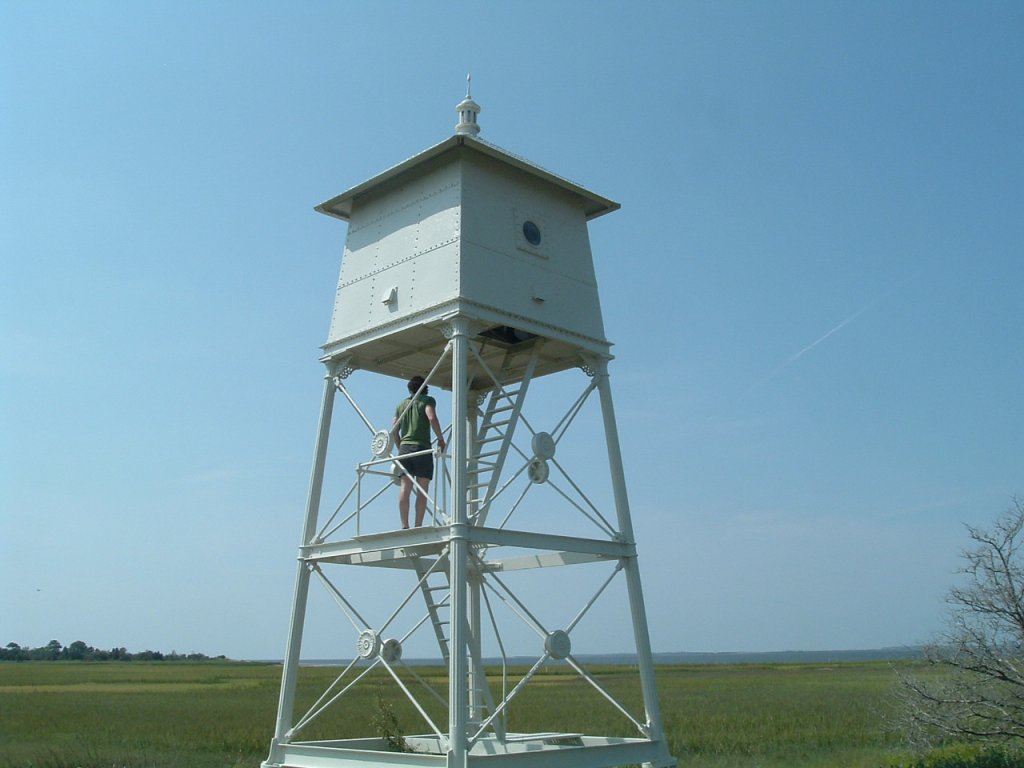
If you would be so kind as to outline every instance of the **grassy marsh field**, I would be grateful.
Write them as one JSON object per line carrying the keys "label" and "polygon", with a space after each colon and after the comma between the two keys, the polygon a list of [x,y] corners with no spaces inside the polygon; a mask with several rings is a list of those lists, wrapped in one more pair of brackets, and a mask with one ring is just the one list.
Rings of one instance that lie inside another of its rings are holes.
{"label": "grassy marsh field", "polygon": [[[265,758],[273,729],[280,679],[279,666],[253,663],[38,662],[0,664],[0,768],[255,768]],[[670,748],[682,766],[788,768],[836,766],[882,768],[900,751],[899,736],[889,728],[895,675],[887,663],[662,666],[656,671]],[[549,668],[524,690],[510,716],[510,729],[521,731],[560,730],[609,735],[634,735],[628,723],[570,670]],[[354,688],[347,706],[316,722],[303,737],[380,735],[371,724],[381,710],[380,691],[406,734],[424,731],[422,721],[404,698],[372,681]],[[639,708],[636,676],[624,667],[601,667],[591,671],[631,709]],[[336,667],[311,667],[302,669],[298,701],[308,706],[340,672]],[[419,671],[441,686],[444,671],[426,668]]]}

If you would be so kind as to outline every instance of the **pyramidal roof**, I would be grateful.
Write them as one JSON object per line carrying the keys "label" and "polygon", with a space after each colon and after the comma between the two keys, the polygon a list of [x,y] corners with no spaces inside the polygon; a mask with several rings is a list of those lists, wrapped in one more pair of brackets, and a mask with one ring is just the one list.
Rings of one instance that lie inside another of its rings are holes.
{"label": "pyramidal roof", "polygon": [[518,169],[579,196],[583,201],[586,218],[590,220],[620,208],[619,204],[538,166],[523,158],[477,137],[479,130],[476,117],[481,108],[471,99],[468,89],[466,97],[456,108],[460,118],[455,134],[439,143],[326,201],[314,207],[318,212],[347,221],[351,216],[353,200],[361,194],[389,181],[447,152],[466,150],[478,152]]}

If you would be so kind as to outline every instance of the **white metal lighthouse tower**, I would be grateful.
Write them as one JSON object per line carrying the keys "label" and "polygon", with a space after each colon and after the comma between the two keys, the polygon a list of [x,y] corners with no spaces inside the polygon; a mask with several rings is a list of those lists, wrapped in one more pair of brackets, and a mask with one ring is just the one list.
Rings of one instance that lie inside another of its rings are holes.
{"label": "white metal lighthouse tower", "polygon": [[[317,207],[318,211],[349,222],[336,300],[323,359],[327,372],[301,544],[276,727],[265,768],[331,768],[335,766],[614,766],[632,764],[673,767],[661,721],[639,571],[607,367],[611,356],[604,332],[586,222],[618,208],[617,204],[477,138],[479,107],[466,92],[453,136]],[[390,438],[393,410],[377,413],[360,406],[357,379],[368,377],[399,400],[406,380],[418,373],[432,388],[451,391],[450,412],[438,399],[438,414],[451,413],[447,453],[437,450],[425,527],[398,530],[394,485],[402,471]],[[549,664],[574,672],[596,709],[605,708],[625,732],[611,736],[587,734],[582,727],[516,731],[516,708],[538,689]],[[601,631],[586,624],[616,593],[635,646],[636,673],[626,693],[586,669],[587,640]],[[333,638],[348,661],[328,689],[311,693],[299,684],[303,633],[311,624],[312,587],[323,587],[321,596],[342,628]],[[416,736],[341,738],[336,733],[341,723],[365,722],[366,687],[371,679],[409,701],[418,720]],[[344,486],[321,512],[330,437],[338,392],[350,404],[353,428],[339,437],[362,454]],[[566,614],[547,619],[545,599],[518,586],[518,577],[548,578],[553,596],[567,573],[593,576],[593,586]],[[403,650],[427,638],[445,666],[430,674],[403,661]],[[533,639],[530,661],[516,669],[505,645],[509,623]],[[573,466],[571,446],[578,433],[589,447],[603,442],[601,466]],[[573,390],[552,420],[546,382],[568,378]],[[373,588],[362,587],[350,574],[373,575]],[[543,424],[530,408],[534,401],[543,406]],[[597,424],[590,432],[580,427],[589,414]]]}

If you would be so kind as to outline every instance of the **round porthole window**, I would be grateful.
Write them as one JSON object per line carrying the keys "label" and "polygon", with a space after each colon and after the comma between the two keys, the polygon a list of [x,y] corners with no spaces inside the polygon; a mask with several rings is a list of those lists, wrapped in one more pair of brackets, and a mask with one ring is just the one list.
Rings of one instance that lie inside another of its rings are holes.
{"label": "round porthole window", "polygon": [[524,223],[522,228],[524,236],[528,243],[534,246],[538,246],[541,242],[541,233],[539,227],[532,221],[527,220]]}

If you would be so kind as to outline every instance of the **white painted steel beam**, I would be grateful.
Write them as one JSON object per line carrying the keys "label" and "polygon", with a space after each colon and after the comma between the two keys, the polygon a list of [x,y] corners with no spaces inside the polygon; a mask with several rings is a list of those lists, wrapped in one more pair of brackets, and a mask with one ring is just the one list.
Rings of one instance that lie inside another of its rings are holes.
{"label": "white painted steel beam", "polygon": [[439,552],[448,540],[449,533],[446,527],[425,526],[418,528],[413,528],[351,538],[336,542],[311,544],[300,548],[299,555],[301,559],[312,561],[387,551],[400,553],[404,550],[408,554],[429,554]]}
{"label": "white painted steel beam", "polygon": [[[300,561],[297,566],[292,606],[292,614],[286,646],[275,732],[275,740],[282,740],[291,729],[307,602],[310,573],[308,566]],[[333,382],[334,370],[328,369],[325,382],[314,454],[314,460],[307,495],[306,511],[301,543],[308,543],[315,535],[316,531],[333,407],[335,390]]]}
{"label": "white painted steel beam", "polygon": [[[651,740],[661,744],[663,751],[665,739],[656,689],[654,666],[638,563],[635,555],[624,559],[624,564],[642,692],[648,727]],[[597,382],[605,431],[606,445],[611,471],[611,476],[620,533],[628,541],[632,542],[634,538],[620,446],[606,360],[594,360],[595,378]]]}
{"label": "white painted steel beam", "polygon": [[[479,742],[467,757],[467,765],[507,768],[612,768],[628,764],[643,764],[658,768],[675,767],[675,760],[666,760],[656,744],[645,740],[570,735],[578,744],[557,744],[560,734],[539,734],[505,741],[489,740]],[[383,740],[359,739],[357,740],[291,744],[282,746],[279,752],[280,765],[290,768],[355,768],[362,766],[425,768],[448,765],[445,754],[422,752],[399,753],[374,750],[378,744],[386,751],[386,744],[380,744]],[[438,749],[437,739],[410,737],[409,744],[425,749]]]}
{"label": "white painted steel beam", "polygon": [[466,686],[469,676],[468,652],[469,646],[467,619],[469,574],[468,570],[469,546],[467,534],[470,528],[468,517],[468,459],[470,432],[468,428],[468,355],[468,322],[456,318],[452,323],[452,350],[453,368],[452,401],[452,495],[451,524],[449,528],[450,601],[451,619],[449,678],[449,725],[447,751],[447,768],[467,768],[467,744],[468,694]]}
{"label": "white painted steel beam", "polygon": [[468,535],[472,544],[529,549],[551,550],[598,555],[609,557],[634,557],[636,553],[635,544],[630,542],[587,538],[473,526]]}
{"label": "white painted steel beam", "polygon": [[570,552],[557,552],[548,554],[537,554],[499,559],[489,559],[486,563],[487,569],[499,572],[504,572],[598,562],[603,562],[612,559],[617,559],[612,556],[588,553]]}
{"label": "white painted steel beam", "polygon": [[[404,557],[434,554],[442,550],[451,535],[448,527],[424,527],[335,542],[300,547],[300,558],[306,562],[335,561],[356,564],[361,561],[367,564],[387,560],[399,560]],[[597,556],[605,559],[635,556],[637,550],[634,543],[473,526],[467,526],[464,536],[471,544],[480,546],[546,550]]]}

